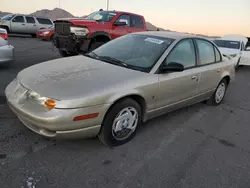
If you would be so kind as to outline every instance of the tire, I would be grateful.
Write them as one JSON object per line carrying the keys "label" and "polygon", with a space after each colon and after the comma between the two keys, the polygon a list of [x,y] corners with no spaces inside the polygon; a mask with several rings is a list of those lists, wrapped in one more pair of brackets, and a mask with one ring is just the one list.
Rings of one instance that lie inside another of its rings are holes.
{"label": "tire", "polygon": [[[221,104],[223,100],[226,93],[226,91],[228,86],[228,82],[225,78],[223,79],[222,79],[220,83],[218,85],[216,89],[211,98],[206,101],[206,103],[213,106],[217,106]],[[222,92],[220,96],[218,92],[220,92],[220,91]]]}
{"label": "tire", "polygon": [[239,65],[241,58],[242,57],[240,57],[237,62],[236,67],[235,65],[235,69],[238,69],[240,65]]}
{"label": "tire", "polygon": [[106,43],[107,42],[98,42],[92,41],[89,48],[89,51],[92,51]]}
{"label": "tire", "polygon": [[50,40],[52,41],[54,39],[54,35],[55,34],[51,35]]}
{"label": "tire", "polygon": [[[139,104],[135,101],[129,98],[125,99],[124,99],[117,103],[113,106],[111,108],[107,113],[102,124],[102,127],[100,132],[98,135],[99,139],[106,145],[111,147],[116,146],[118,146],[126,143],[132,139],[136,134],[136,132],[142,121],[142,109]],[[127,118],[128,119],[123,119],[124,123],[120,126],[117,125],[119,124],[115,124],[115,120],[117,120],[116,118],[120,116],[121,118],[121,114],[126,114],[126,111],[130,111],[133,116],[128,115],[128,116],[123,115],[123,118]],[[134,123],[129,123],[129,119]],[[127,127],[129,127],[132,129],[127,129]],[[118,133],[124,134],[123,136]],[[123,130],[118,130],[120,128]]]}
{"label": "tire", "polygon": [[64,51],[65,50],[59,50],[59,54],[63,57],[68,57],[78,55],[77,53]]}

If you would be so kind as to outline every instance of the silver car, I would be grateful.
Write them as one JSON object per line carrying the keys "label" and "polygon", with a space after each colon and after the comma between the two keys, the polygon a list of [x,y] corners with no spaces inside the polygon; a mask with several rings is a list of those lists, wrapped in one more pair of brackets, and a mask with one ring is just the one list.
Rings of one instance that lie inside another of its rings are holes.
{"label": "silver car", "polygon": [[40,29],[45,29],[50,27],[54,24],[52,20],[48,18],[38,17],[33,16],[31,15],[13,14],[10,14],[6,15],[0,19],[0,27],[6,29],[8,33],[23,34],[29,34],[33,36],[34,37],[36,37],[36,32]]}
{"label": "silver car", "polygon": [[235,73],[233,62],[223,57],[214,43],[205,39],[189,35],[157,31],[150,32],[140,32],[123,36],[107,43],[84,56],[77,56],[53,60],[32,66],[21,71],[17,76],[7,87],[5,92],[9,106],[19,118],[28,128],[41,135],[48,137],[80,138],[98,136],[103,143],[112,146],[117,146],[129,141],[135,135],[138,128],[141,123],[159,115],[189,105],[203,101],[207,101],[210,105],[219,105],[223,100],[228,84],[234,79]]}
{"label": "silver car", "polygon": [[0,65],[9,66],[14,60],[14,47],[8,44],[8,35],[5,29],[1,29],[0,27]]}

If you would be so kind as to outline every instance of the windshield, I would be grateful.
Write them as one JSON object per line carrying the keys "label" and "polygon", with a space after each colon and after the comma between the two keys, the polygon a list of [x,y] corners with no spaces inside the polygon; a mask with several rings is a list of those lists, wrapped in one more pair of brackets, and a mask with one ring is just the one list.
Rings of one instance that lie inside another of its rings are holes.
{"label": "windshield", "polygon": [[123,36],[109,42],[94,50],[94,54],[101,60],[105,59],[114,60],[119,63],[120,67],[126,65],[126,67],[131,69],[138,70],[145,72],[149,72],[153,67],[157,61],[165,51],[168,47],[174,40],[174,39],[162,37],[148,35],[132,34],[127,35]]}
{"label": "windshield", "polygon": [[240,49],[240,42],[235,41],[221,40],[214,40],[214,43],[219,47],[234,49]]}
{"label": "windshield", "polygon": [[117,14],[116,12],[104,11],[99,11],[92,13],[86,17],[84,18],[87,19],[94,20],[98,20],[102,21],[107,22],[111,21],[113,17]]}
{"label": "windshield", "polygon": [[13,14],[8,14],[4,16],[0,19],[3,20],[8,21],[12,19],[15,15]]}

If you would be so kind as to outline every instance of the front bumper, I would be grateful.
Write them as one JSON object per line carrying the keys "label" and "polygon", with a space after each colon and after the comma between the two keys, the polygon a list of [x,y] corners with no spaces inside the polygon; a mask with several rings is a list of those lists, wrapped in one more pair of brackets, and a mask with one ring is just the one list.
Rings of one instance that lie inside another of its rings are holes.
{"label": "front bumper", "polygon": [[[7,102],[12,111],[16,114],[22,123],[27,127],[36,133],[46,137],[59,138],[73,139],[78,138],[83,138],[94,137],[99,133],[104,116],[108,109],[109,105],[105,105],[93,106],[84,108],[70,109],[55,109],[49,110],[42,106],[34,103],[28,100],[25,96],[25,89],[22,93],[18,92],[20,94],[16,95],[17,88],[22,87],[15,83],[18,81],[12,81],[7,87],[5,91]],[[99,114],[96,118],[79,121],[73,121],[73,117],[94,113],[95,113],[98,112]]]}
{"label": "front bumper", "polygon": [[10,45],[4,45],[6,46],[1,46],[0,49],[0,64],[6,64],[10,63],[14,61],[14,47]]}
{"label": "front bumper", "polygon": [[78,53],[82,51],[86,52],[88,51],[91,40],[86,37],[78,37],[74,35],[55,35],[53,43],[54,44],[56,48],[66,51],[71,52],[76,52]]}

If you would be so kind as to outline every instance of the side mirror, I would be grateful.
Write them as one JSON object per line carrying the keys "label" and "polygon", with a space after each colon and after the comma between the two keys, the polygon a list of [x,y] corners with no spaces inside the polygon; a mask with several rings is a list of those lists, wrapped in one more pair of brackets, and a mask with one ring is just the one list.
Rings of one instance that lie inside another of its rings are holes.
{"label": "side mirror", "polygon": [[13,17],[12,22],[16,22],[16,19],[14,18]]}
{"label": "side mirror", "polygon": [[182,64],[174,62],[170,62],[169,64],[165,65],[162,66],[160,70],[161,73],[176,72],[180,72],[184,71],[184,66]]}
{"label": "side mirror", "polygon": [[120,20],[115,22],[114,25],[117,26],[124,26],[128,25],[128,21],[125,19],[120,19]]}

